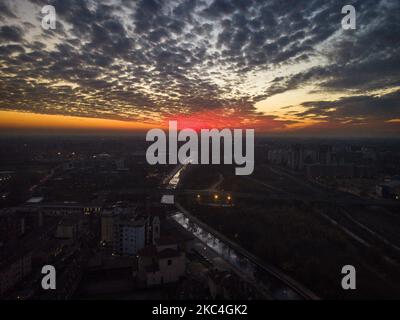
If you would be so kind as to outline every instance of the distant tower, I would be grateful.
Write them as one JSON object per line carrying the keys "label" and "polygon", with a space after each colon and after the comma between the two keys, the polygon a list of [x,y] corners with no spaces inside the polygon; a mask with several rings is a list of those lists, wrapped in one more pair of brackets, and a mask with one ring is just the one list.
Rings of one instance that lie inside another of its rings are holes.
{"label": "distant tower", "polygon": [[154,216],[152,220],[152,243],[155,244],[156,239],[160,238],[160,220],[158,216]]}
{"label": "distant tower", "polygon": [[43,227],[43,213],[40,209],[38,212],[38,227]]}
{"label": "distant tower", "polygon": [[147,196],[146,199],[145,205],[146,215],[149,216],[150,216],[151,212],[151,201],[150,196]]}
{"label": "distant tower", "polygon": [[304,150],[303,146],[299,145],[295,145],[293,146],[292,146],[289,154],[288,165],[291,169],[298,170],[302,170],[304,167]]}
{"label": "distant tower", "polygon": [[318,160],[320,164],[327,165],[331,164],[331,160],[332,148],[330,145],[322,145],[319,147],[318,154]]}

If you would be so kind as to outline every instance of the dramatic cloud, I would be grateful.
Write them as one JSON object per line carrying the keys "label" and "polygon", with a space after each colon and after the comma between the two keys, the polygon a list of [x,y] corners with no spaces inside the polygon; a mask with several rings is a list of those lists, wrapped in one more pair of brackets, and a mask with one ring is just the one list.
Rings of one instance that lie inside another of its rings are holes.
{"label": "dramatic cloud", "polygon": [[302,104],[307,110],[297,114],[297,116],[306,116],[315,115],[319,117],[327,117],[327,118],[348,123],[363,121],[386,121],[396,119],[400,119],[400,90],[395,92],[381,96],[354,96],[343,98],[333,101],[318,101],[306,102]]}
{"label": "dramatic cloud", "polygon": [[22,33],[21,29],[15,26],[2,26],[0,29],[0,38],[2,41],[9,42],[20,42],[22,39]]}
{"label": "dramatic cloud", "polygon": [[[399,2],[395,0],[362,0],[352,2],[357,11],[357,29],[344,31],[341,27],[341,9],[347,1],[289,0],[197,0],[164,1],[160,0],[119,1],[47,0],[2,1],[0,5],[0,109],[49,114],[57,114],[159,123],[176,115],[209,114],[238,118],[243,125],[253,125],[266,130],[277,130],[310,119],[322,119],[326,122],[348,121],[352,117],[371,123],[398,118],[400,66],[400,47]],[[272,115],[255,107],[257,103],[279,94],[307,87],[310,94],[325,92],[342,96],[330,101],[298,101],[296,110]],[[50,4],[57,9],[57,30],[42,30],[41,25],[41,7]]]}

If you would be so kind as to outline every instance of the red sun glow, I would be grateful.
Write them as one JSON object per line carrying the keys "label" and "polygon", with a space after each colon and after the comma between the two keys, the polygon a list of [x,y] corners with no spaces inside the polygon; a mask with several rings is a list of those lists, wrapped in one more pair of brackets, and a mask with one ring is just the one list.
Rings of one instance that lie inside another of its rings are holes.
{"label": "red sun glow", "polygon": [[222,110],[212,110],[210,111],[204,111],[196,112],[189,114],[180,114],[169,116],[164,118],[163,124],[168,127],[168,121],[177,121],[178,130],[189,128],[198,131],[202,129],[210,129],[214,128],[218,129],[229,128],[252,128],[258,120],[254,119],[248,119],[242,115],[238,114],[227,114]]}
{"label": "red sun glow", "polygon": [[177,121],[178,130],[189,128],[198,131],[202,129],[210,129],[215,128],[220,130],[224,128],[232,129],[236,128],[241,129],[256,129],[262,131],[280,130],[286,127],[285,121],[277,120],[271,117],[239,112],[226,112],[226,110],[218,109],[202,111],[187,114],[170,115],[163,118],[162,125],[168,129],[168,121]]}

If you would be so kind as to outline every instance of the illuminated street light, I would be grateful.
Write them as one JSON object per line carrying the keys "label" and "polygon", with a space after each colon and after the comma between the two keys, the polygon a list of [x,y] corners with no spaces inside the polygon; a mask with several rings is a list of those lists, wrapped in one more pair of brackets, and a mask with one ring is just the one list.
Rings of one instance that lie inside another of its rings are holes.
{"label": "illuminated street light", "polygon": [[229,194],[227,197],[228,202],[229,201],[231,201],[231,196]]}
{"label": "illuminated street light", "polygon": [[215,194],[214,196],[214,200],[218,200],[219,197],[218,194]]}

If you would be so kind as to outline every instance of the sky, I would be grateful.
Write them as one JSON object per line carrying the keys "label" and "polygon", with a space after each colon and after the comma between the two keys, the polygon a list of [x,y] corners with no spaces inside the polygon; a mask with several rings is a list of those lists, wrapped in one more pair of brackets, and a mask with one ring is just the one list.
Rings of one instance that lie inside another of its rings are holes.
{"label": "sky", "polygon": [[[157,127],[165,127],[169,120],[177,120],[180,127],[253,128],[258,132],[288,134],[371,136],[398,136],[400,130],[400,2],[396,0],[361,0],[357,1],[323,0],[182,0],[173,1],[151,0],[106,0],[102,1],[80,0],[0,0],[0,129],[13,131],[33,129],[141,131]],[[343,5],[352,4],[356,10],[356,30],[344,30],[341,25]],[[50,4],[56,8],[56,30],[42,29],[42,7]]]}

